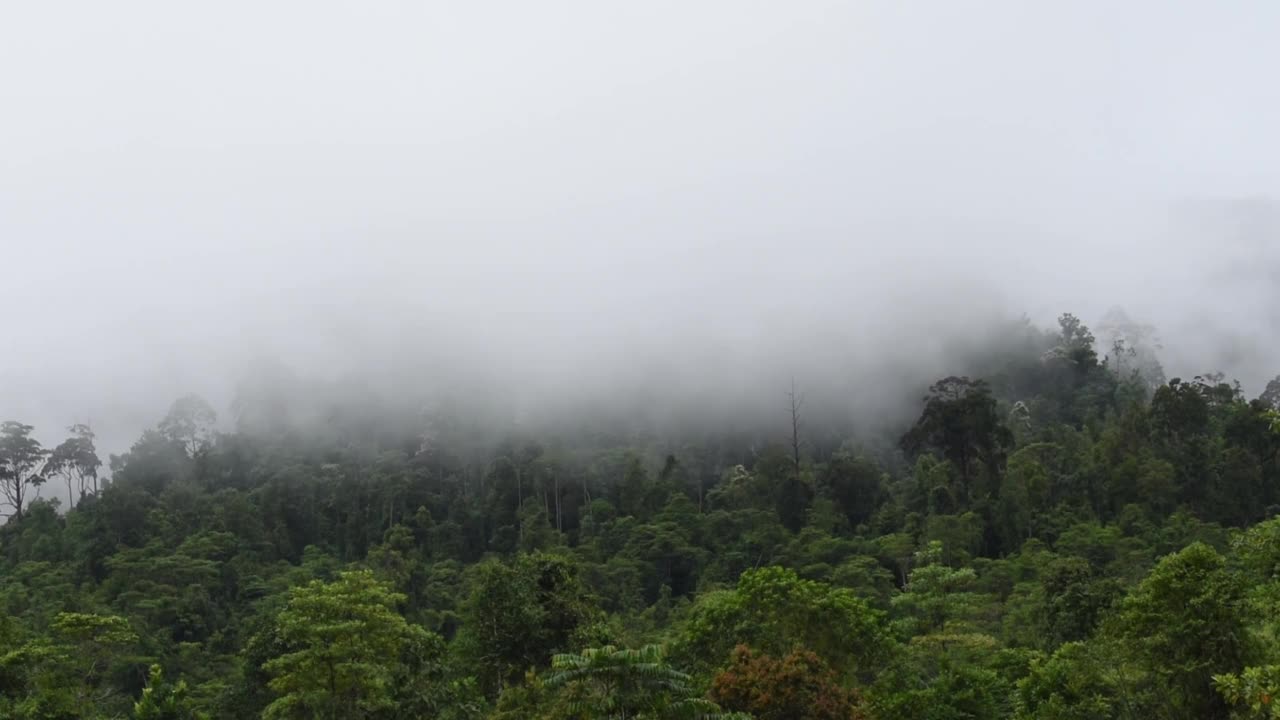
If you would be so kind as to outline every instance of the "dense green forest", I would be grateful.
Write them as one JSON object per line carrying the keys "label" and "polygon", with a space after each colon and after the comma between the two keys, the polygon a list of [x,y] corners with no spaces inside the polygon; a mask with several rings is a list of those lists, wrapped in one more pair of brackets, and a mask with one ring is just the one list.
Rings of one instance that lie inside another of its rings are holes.
{"label": "dense green forest", "polygon": [[1104,343],[1068,314],[1050,332],[1020,323],[987,353],[922,389],[913,421],[849,437],[807,412],[801,391],[764,388],[780,398],[771,433],[704,429],[681,436],[604,421],[484,431],[457,410],[407,418],[350,396],[299,422],[265,386],[239,394],[226,433],[205,401],[185,396],[123,455],[100,459],[90,427],[73,426],[66,441],[46,449],[20,418],[0,426],[0,484],[10,512],[0,536],[0,718],[517,718],[1030,719],[1280,717],[1273,699],[1280,687],[1280,377],[1254,400],[1221,375],[1166,379],[1150,342],[1136,331]]}

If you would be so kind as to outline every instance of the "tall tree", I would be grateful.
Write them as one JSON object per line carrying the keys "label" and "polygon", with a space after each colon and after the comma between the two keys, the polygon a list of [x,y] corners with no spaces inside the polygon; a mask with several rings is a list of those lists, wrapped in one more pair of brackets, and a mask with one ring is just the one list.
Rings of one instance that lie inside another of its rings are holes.
{"label": "tall tree", "polygon": [[194,457],[202,449],[208,447],[212,440],[217,419],[217,415],[207,401],[195,394],[188,394],[175,401],[157,428],[164,437],[180,445],[189,457]]}
{"label": "tall tree", "polygon": [[1157,354],[1162,348],[1156,330],[1153,326],[1132,320],[1123,309],[1117,307],[1112,309],[1103,317],[1099,330],[1109,338],[1111,350],[1110,356],[1107,360],[1108,368],[1112,370],[1120,381],[1136,381],[1149,391],[1165,382],[1166,378]]}
{"label": "tall tree", "polygon": [[3,492],[4,499],[18,521],[22,520],[28,486],[35,487],[42,485],[45,479],[42,473],[47,461],[48,453],[32,435],[33,426],[14,421],[6,421],[0,425],[0,492]]}
{"label": "tall tree", "polygon": [[1083,373],[1098,365],[1096,350],[1094,350],[1095,338],[1091,331],[1074,315],[1067,313],[1059,317],[1060,337],[1060,343],[1052,352],[1076,368],[1078,372]]}
{"label": "tall tree", "polygon": [[801,464],[801,441],[800,437],[801,417],[800,412],[804,402],[804,396],[797,393],[795,382],[792,377],[790,390],[787,394],[789,401],[789,409],[791,433],[791,444],[793,464],[792,480],[799,483]]}
{"label": "tall tree", "polygon": [[900,447],[910,456],[917,456],[926,451],[936,451],[951,462],[960,475],[964,491],[971,496],[978,492],[977,480],[985,474],[994,479],[1003,468],[1007,451],[1013,444],[1013,434],[1004,424],[989,386],[985,381],[953,376],[939,381],[930,387],[930,394],[924,399],[925,408],[913,427],[900,440]]}
{"label": "tall tree", "polygon": [[94,495],[98,492],[98,471],[102,463],[96,452],[94,441],[95,436],[89,426],[77,423],[69,428],[70,436],[50,452],[47,468],[47,474],[62,477],[66,483],[68,495],[68,508],[73,507],[75,500],[73,494],[78,488],[80,498],[85,495],[91,482]]}
{"label": "tall tree", "polygon": [[410,645],[421,644],[429,632],[408,624],[395,608],[405,598],[376,580],[371,571],[344,572],[333,582],[314,581],[291,591],[286,608],[276,617],[276,635],[285,652],[262,665],[272,677],[269,686],[279,697],[266,708],[264,719],[327,718],[344,720],[373,717],[379,712],[394,708],[402,656]]}
{"label": "tall tree", "polygon": [[1272,410],[1280,410],[1280,375],[1270,381],[1260,396],[1259,400]]}

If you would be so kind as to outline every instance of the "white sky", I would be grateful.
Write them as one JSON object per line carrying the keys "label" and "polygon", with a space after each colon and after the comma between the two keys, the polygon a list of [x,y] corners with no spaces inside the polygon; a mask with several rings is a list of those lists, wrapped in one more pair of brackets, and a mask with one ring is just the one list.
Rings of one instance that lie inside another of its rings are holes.
{"label": "white sky", "polygon": [[656,356],[695,379],[732,371],[778,352],[778,337],[799,337],[806,356],[912,343],[926,327],[959,331],[997,308],[1046,320],[1068,309],[1091,321],[1116,303],[1160,327],[1174,372],[1222,368],[1253,384],[1280,372],[1280,148],[1279,5],[1269,0],[1213,2],[598,2],[108,2],[53,1],[0,3],[0,305],[11,320],[0,346],[0,414],[54,427],[90,418],[120,427],[117,445],[154,421],[173,397],[193,389],[217,397],[249,358],[269,355],[320,372],[410,363],[427,349],[511,378],[608,379]]}

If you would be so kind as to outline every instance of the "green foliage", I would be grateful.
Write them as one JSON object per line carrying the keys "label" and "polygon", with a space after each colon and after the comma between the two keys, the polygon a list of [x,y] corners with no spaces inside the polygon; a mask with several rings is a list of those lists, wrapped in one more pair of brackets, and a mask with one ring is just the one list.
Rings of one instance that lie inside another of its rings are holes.
{"label": "green foliage", "polygon": [[473,590],[461,609],[463,629],[458,641],[462,657],[490,695],[499,694],[505,686],[519,681],[527,669],[547,666],[553,654],[569,649],[572,641],[591,619],[592,611],[578,578],[576,567],[563,557],[535,553],[520,556],[513,562],[488,561],[475,567],[473,577]]}
{"label": "green foliage", "polygon": [[165,680],[162,668],[158,665],[153,665],[150,670],[147,686],[142,692],[141,698],[134,704],[133,713],[134,720],[200,720],[206,716],[195,711],[192,707],[188,697],[188,689],[184,680],[170,686]]}
{"label": "green foliage", "polygon": [[925,718],[929,720],[959,720],[963,718],[999,718],[1009,716],[1010,678],[1007,669],[992,666],[994,642],[984,636],[935,637],[929,642],[911,644],[880,672],[874,685],[868,688],[868,704],[873,718]]}
{"label": "green foliage", "polygon": [[162,436],[179,446],[188,456],[193,457],[200,451],[208,448],[211,443],[217,418],[215,412],[206,400],[192,393],[177,399],[171,406],[166,416],[159,424],[157,429]]}
{"label": "green foliage", "polygon": [[915,568],[911,571],[904,591],[893,598],[894,613],[900,618],[898,625],[903,636],[927,635],[945,630],[951,632],[970,630],[982,599],[972,590],[976,580],[976,573],[970,568],[954,569],[943,564],[943,545],[936,541],[915,554]]}
{"label": "green foliage", "polygon": [[396,594],[366,571],[344,572],[333,582],[314,581],[290,592],[287,605],[276,618],[275,631],[285,652],[263,663],[263,668],[272,678],[268,686],[279,696],[265,709],[264,718],[364,718],[394,708],[401,655],[413,646],[430,642],[427,631],[407,624],[394,608],[404,597]]}
{"label": "green foliage", "polygon": [[1038,657],[1032,661],[1029,674],[1017,682],[1015,701],[1015,717],[1021,720],[1091,720],[1095,718],[1142,718],[1143,695],[1137,686],[1142,679],[1116,655],[1113,647],[1097,643],[1070,642],[1060,646],[1050,657]]}
{"label": "green foliage", "polygon": [[1247,719],[1268,720],[1280,717],[1280,700],[1277,696],[1280,691],[1280,665],[1247,667],[1239,674],[1222,674],[1213,677],[1214,686],[1234,709],[1233,717],[1243,720]]}
{"label": "green foliage", "polygon": [[1173,555],[1164,558],[1122,602],[1106,628],[1108,633],[1124,642],[1127,656],[1151,673],[1153,683],[1165,689],[1154,709],[1170,717],[1204,718],[1224,715],[1221,698],[1211,687],[1211,677],[1240,670],[1248,657],[1247,610],[1240,580],[1228,572],[1222,555],[1198,542]]}
{"label": "green foliage", "polygon": [[[777,432],[672,425],[650,433],[629,418],[497,431],[452,406],[421,412],[370,399],[354,386],[313,387],[285,372],[271,372],[238,391],[235,433],[215,433],[212,408],[194,396],[182,399],[103,473],[87,426],[46,454],[31,425],[0,425],[0,485],[12,512],[0,529],[0,718],[29,719],[328,717],[569,720],[714,714],[710,701],[763,718],[1210,718],[1271,716],[1280,650],[1280,519],[1280,404],[1272,387],[1254,402],[1217,374],[1165,383],[1146,330],[1122,317],[1108,319],[1109,355],[1101,360],[1089,328],[1068,314],[1051,333],[1018,322],[994,345],[933,386],[913,427],[860,428],[857,438],[819,413]],[[34,491],[50,477],[67,485],[41,498]],[[304,407],[284,402],[279,386],[295,389]]]}
{"label": "green foliage", "polygon": [[130,653],[137,648],[138,637],[122,617],[63,612],[56,615],[49,626],[47,635],[30,641],[0,657],[0,666],[5,668],[20,700],[8,711],[18,718],[48,718],[71,717],[82,708],[96,708],[105,713],[128,706],[117,687],[117,677],[137,659]]}
{"label": "green foliage", "polygon": [[102,464],[97,454],[94,441],[95,435],[87,425],[77,424],[68,429],[73,434],[57,446],[50,452],[46,468],[46,475],[62,477],[66,481],[68,497],[67,509],[71,508],[76,501],[76,497],[83,497],[90,492],[96,494],[98,490],[98,471]]}
{"label": "green foliage", "polygon": [[29,489],[44,484],[45,478],[41,473],[45,466],[48,453],[32,435],[33,426],[14,421],[0,422],[0,492],[3,500],[18,521],[22,519]]}
{"label": "green foliage", "polygon": [[795,645],[810,648],[841,674],[866,674],[872,672],[886,651],[887,645],[882,614],[851,591],[800,578],[792,571],[777,566],[744,572],[735,590],[714,592],[700,597],[691,609],[677,638],[676,657],[685,658],[696,668],[709,668],[723,663],[735,646],[743,645],[774,655],[784,655]]}
{"label": "green foliage", "polygon": [[1075,556],[1055,561],[1049,565],[1041,579],[1044,596],[1046,600],[1046,622],[1051,641],[1055,644],[1083,640],[1090,635],[1101,619],[1120,595],[1121,589],[1115,579],[1098,577],[1096,571],[1086,560]]}
{"label": "green foliage", "polygon": [[649,645],[634,650],[623,649],[612,646],[585,649],[580,653],[555,655],[552,661],[552,670],[545,681],[548,688],[565,688],[569,711],[593,718],[625,720],[631,718],[671,719],[687,717],[706,718],[724,717],[715,704],[698,696],[693,688],[690,676],[667,665],[661,646]]}
{"label": "green foliage", "polygon": [[1003,469],[1007,451],[1013,443],[1013,435],[1004,423],[989,385],[984,381],[952,376],[931,385],[929,396],[925,398],[925,408],[915,426],[902,437],[900,445],[910,456],[935,450],[949,461],[959,473],[958,508],[966,508],[995,489],[990,485]]}

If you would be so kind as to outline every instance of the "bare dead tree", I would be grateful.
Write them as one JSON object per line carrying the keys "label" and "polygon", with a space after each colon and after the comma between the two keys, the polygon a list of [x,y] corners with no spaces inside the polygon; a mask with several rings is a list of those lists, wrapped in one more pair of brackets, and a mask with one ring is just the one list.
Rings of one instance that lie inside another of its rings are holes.
{"label": "bare dead tree", "polygon": [[562,510],[560,493],[558,479],[558,472],[553,473],[553,488],[554,496],[555,518],[556,527],[558,531],[563,532]]}
{"label": "bare dead tree", "polygon": [[798,481],[800,476],[801,462],[801,444],[800,435],[801,417],[800,413],[804,400],[803,394],[797,394],[794,376],[791,381],[791,387],[788,393],[792,435],[793,467],[794,479]]}

